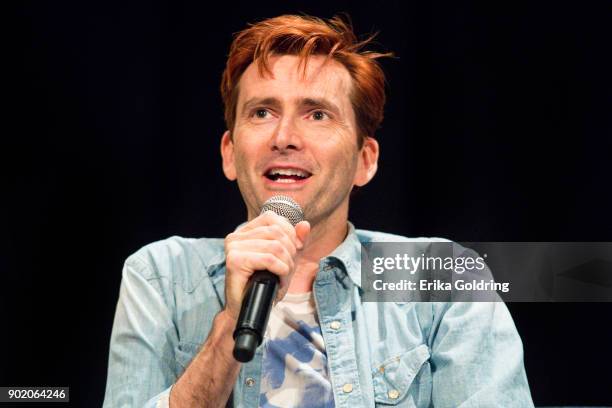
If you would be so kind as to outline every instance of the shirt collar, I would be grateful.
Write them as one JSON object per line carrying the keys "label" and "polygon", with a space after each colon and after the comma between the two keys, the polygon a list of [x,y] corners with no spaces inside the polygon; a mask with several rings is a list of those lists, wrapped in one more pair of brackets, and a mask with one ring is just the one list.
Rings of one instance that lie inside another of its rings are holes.
{"label": "shirt collar", "polygon": [[344,240],[330,255],[323,259],[337,260],[343,265],[345,270],[355,285],[361,288],[361,243],[355,229],[354,225],[348,220],[348,233]]}

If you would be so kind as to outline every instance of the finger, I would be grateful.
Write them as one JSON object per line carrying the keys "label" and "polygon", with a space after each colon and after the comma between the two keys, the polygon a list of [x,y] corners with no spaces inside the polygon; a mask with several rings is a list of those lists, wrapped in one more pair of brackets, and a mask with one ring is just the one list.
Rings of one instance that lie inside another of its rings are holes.
{"label": "finger", "polygon": [[231,250],[226,257],[227,270],[239,271],[243,278],[248,279],[256,270],[267,270],[281,277],[284,276],[289,275],[294,267],[292,258],[287,263],[270,253],[254,252]]}
{"label": "finger", "polygon": [[237,231],[247,231],[252,229],[255,228],[266,225],[270,225],[270,217],[268,216],[264,217],[265,212],[264,214],[261,214],[248,222],[237,229]]}
{"label": "finger", "polygon": [[275,225],[281,228],[295,244],[297,239],[294,226],[290,223],[288,219],[275,213],[272,211],[267,211],[260,215],[265,220],[269,220],[270,226]]}
{"label": "finger", "polygon": [[[228,243],[227,248],[228,251],[256,252],[259,253],[268,253],[274,255],[286,264],[291,264],[293,258],[297,250],[295,246],[291,243],[284,243],[278,240],[254,239],[247,240],[241,240]],[[285,237],[287,241],[289,240]]]}
{"label": "finger", "polygon": [[251,230],[242,232],[242,231],[233,233],[229,235],[227,240],[228,242],[241,241],[246,241],[258,239],[267,240],[275,240],[281,242],[291,253],[295,253],[297,240],[292,240],[279,226],[275,225],[267,226],[261,226]]}
{"label": "finger", "polygon": [[269,209],[255,218],[239,228],[239,230],[245,231],[261,226],[265,225],[280,224],[289,234],[294,229],[290,222],[286,218],[281,216],[270,210]]}
{"label": "finger", "polygon": [[[279,280],[279,284],[276,297],[272,303],[275,304],[282,299],[287,292],[293,275],[294,267],[293,259],[289,259],[288,264],[277,258],[275,260],[268,258],[269,254],[259,253],[247,253],[249,257],[254,261],[248,265],[250,266],[249,277],[258,270],[266,270],[278,276]],[[246,287],[246,281],[243,286]]]}
{"label": "finger", "polygon": [[311,230],[311,227],[308,221],[302,221],[295,225],[296,236],[298,241],[297,246],[298,249],[302,249],[305,245]]}
{"label": "finger", "polygon": [[269,226],[276,225],[282,229],[294,242],[297,240],[295,233],[295,229],[287,219],[277,214],[272,211],[266,211],[237,230],[241,232],[248,231],[255,228],[263,226]]}

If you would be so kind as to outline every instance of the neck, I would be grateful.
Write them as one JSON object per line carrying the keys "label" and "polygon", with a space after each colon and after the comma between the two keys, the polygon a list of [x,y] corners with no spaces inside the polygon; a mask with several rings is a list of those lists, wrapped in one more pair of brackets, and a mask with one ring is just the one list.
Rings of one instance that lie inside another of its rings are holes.
{"label": "neck", "polygon": [[316,224],[311,226],[311,232],[304,247],[300,252],[296,260],[296,269],[290,284],[288,293],[304,293],[312,290],[313,283],[319,268],[319,261],[330,254],[343,242],[347,235],[348,231],[348,206],[342,206],[327,218]]}

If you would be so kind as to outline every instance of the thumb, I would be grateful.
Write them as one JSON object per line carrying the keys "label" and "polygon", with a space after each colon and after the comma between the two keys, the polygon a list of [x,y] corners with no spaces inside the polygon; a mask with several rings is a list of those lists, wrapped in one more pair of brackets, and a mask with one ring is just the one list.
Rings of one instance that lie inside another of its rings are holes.
{"label": "thumb", "polygon": [[302,249],[305,245],[308,237],[310,233],[311,227],[308,221],[302,221],[295,225],[296,234],[299,242],[298,249]]}

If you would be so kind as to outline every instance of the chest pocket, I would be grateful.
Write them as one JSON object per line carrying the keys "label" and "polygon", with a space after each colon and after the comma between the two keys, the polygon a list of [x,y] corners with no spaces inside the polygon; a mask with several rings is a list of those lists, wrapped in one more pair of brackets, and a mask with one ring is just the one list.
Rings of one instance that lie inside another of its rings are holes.
{"label": "chest pocket", "polygon": [[386,406],[407,407],[414,407],[429,406],[431,394],[431,372],[429,362],[430,354],[427,345],[423,344],[415,348],[388,359],[373,367],[372,375],[376,407]]}

